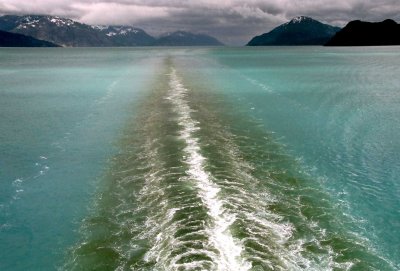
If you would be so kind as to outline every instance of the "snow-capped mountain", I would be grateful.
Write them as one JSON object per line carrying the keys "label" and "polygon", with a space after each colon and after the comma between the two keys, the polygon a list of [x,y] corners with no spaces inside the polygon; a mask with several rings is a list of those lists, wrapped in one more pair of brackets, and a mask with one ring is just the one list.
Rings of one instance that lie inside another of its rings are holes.
{"label": "snow-capped mountain", "polygon": [[280,45],[323,45],[340,30],[340,28],[325,24],[306,16],[298,16],[267,33],[255,37],[246,45],[253,46]]}
{"label": "snow-capped mountain", "polygon": [[33,15],[21,16],[8,15],[0,17],[0,29],[3,30],[26,35],[31,36],[38,39],[45,40],[64,46],[92,46],[96,44],[106,44],[109,42],[103,39],[99,33],[95,32],[87,25],[79,23],[69,19],[59,18],[61,17]]}
{"label": "snow-capped mountain", "polygon": [[155,40],[142,30],[128,26],[92,26],[74,21],[70,19],[62,18],[54,16],[28,15],[24,16],[7,15],[0,17],[0,30],[12,32],[31,36],[38,39],[45,40],[64,46],[128,46],[147,45]]}
{"label": "snow-capped mountain", "polygon": [[92,28],[98,31],[104,35],[108,37],[108,39],[112,41],[113,46],[142,46],[151,45],[155,42],[155,38],[147,34],[144,30],[130,26],[106,26],[98,25],[96,26],[92,26]]}
{"label": "snow-capped mountain", "polygon": [[218,40],[210,36],[202,34],[194,34],[189,32],[179,31],[167,34],[157,39],[149,35],[142,29],[130,26],[111,26],[97,25],[93,26],[77,22],[73,20],[55,16],[39,15],[28,15],[22,16],[10,15],[0,16],[0,30],[21,34],[33,37],[37,39],[48,41],[62,46],[71,47],[87,46],[90,47],[116,46],[204,46],[223,45]]}
{"label": "snow-capped mountain", "polygon": [[131,33],[135,34],[142,30],[129,26],[112,26],[98,25],[94,25],[96,26],[92,26],[92,28],[103,32],[106,32],[106,35],[110,37],[114,36],[121,35],[125,36]]}
{"label": "snow-capped mountain", "polygon": [[312,18],[304,16],[296,16],[298,17],[294,17],[290,22],[286,23],[287,24],[291,23],[294,24],[303,22],[309,20],[313,20]]}

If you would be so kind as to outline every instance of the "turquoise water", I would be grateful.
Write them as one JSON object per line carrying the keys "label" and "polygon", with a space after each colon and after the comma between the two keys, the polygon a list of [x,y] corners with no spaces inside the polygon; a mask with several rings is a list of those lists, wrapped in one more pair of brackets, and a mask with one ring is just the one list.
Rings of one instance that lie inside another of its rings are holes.
{"label": "turquoise water", "polygon": [[400,88],[399,47],[337,48],[308,47],[269,48],[64,49],[0,49],[0,270],[385,270],[400,270],[400,195]]}

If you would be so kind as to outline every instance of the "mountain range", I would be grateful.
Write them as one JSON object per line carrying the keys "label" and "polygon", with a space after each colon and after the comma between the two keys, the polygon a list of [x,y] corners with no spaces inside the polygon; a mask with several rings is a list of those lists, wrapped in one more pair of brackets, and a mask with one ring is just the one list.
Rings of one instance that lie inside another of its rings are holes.
{"label": "mountain range", "polygon": [[400,24],[397,24],[394,20],[387,19],[386,21],[373,23],[360,21],[358,20],[349,22],[346,26],[333,37],[326,45],[329,46],[367,46],[390,45],[400,45]]}
{"label": "mountain range", "polygon": [[250,40],[247,45],[252,46],[297,45],[323,45],[333,37],[341,28],[322,23],[309,17],[303,16],[299,16],[275,28],[271,31],[255,37]]}
{"label": "mountain range", "polygon": [[210,36],[203,34],[194,34],[189,32],[179,31],[163,35],[159,38],[153,37],[141,29],[130,26],[93,26],[77,22],[73,20],[55,16],[39,15],[27,15],[23,16],[11,15],[5,15],[0,17],[0,30],[15,33],[21,34],[60,45],[66,47],[94,47],[117,46],[193,46],[195,45],[200,46],[205,45],[210,46],[223,45],[218,40]]}
{"label": "mountain range", "polygon": [[[55,16],[39,15],[5,15],[0,17],[0,47],[52,47],[56,46],[71,47],[104,47],[127,46],[219,46],[223,44],[215,38],[208,35],[179,31],[164,34],[159,37],[153,37],[141,29],[132,26],[116,25],[109,26],[99,25],[87,25],[73,20]],[[323,23],[306,16],[298,16],[266,33],[253,38],[248,42],[247,46],[312,45],[343,46],[386,45],[400,45],[400,25],[392,20],[386,20],[378,23],[364,22],[358,20],[349,22],[343,29]]]}

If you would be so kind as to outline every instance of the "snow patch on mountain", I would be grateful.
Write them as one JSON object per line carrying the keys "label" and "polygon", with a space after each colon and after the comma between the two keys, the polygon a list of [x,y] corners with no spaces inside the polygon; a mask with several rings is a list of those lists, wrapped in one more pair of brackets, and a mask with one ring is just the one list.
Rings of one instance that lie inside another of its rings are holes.
{"label": "snow patch on mountain", "polygon": [[101,25],[94,25],[90,26],[92,27],[92,29],[103,31],[101,30],[105,30],[109,28],[109,26]]}
{"label": "snow patch on mountain", "polygon": [[70,26],[75,24],[75,22],[73,20],[61,18],[59,17],[51,17],[47,18],[50,22],[58,26],[58,27],[65,26]]}
{"label": "snow patch on mountain", "polygon": [[308,17],[304,16],[298,16],[294,18],[290,21],[293,23],[301,23],[303,21],[308,19]]}
{"label": "snow patch on mountain", "polygon": [[109,37],[121,35],[126,35],[131,34],[129,33],[136,34],[138,33],[142,30],[129,26],[111,26],[99,25],[95,25],[97,26],[92,26],[92,28],[103,32],[108,32],[104,35],[106,35]]}

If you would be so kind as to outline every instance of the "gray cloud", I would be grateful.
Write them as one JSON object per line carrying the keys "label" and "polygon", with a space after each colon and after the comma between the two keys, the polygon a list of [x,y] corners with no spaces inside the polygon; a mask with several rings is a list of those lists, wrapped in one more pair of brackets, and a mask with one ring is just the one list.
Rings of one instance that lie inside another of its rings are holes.
{"label": "gray cloud", "polygon": [[0,14],[47,14],[68,17],[89,24],[129,24],[143,28],[150,33],[157,35],[168,31],[181,30],[206,33],[216,37],[228,44],[240,45],[246,43],[251,37],[268,31],[280,24],[298,15],[306,15],[327,23],[342,26],[348,21],[356,19],[378,21],[388,18],[400,21],[400,6],[398,0],[257,0],[218,0],[103,0],[38,0],[34,1],[18,0],[0,0]]}

